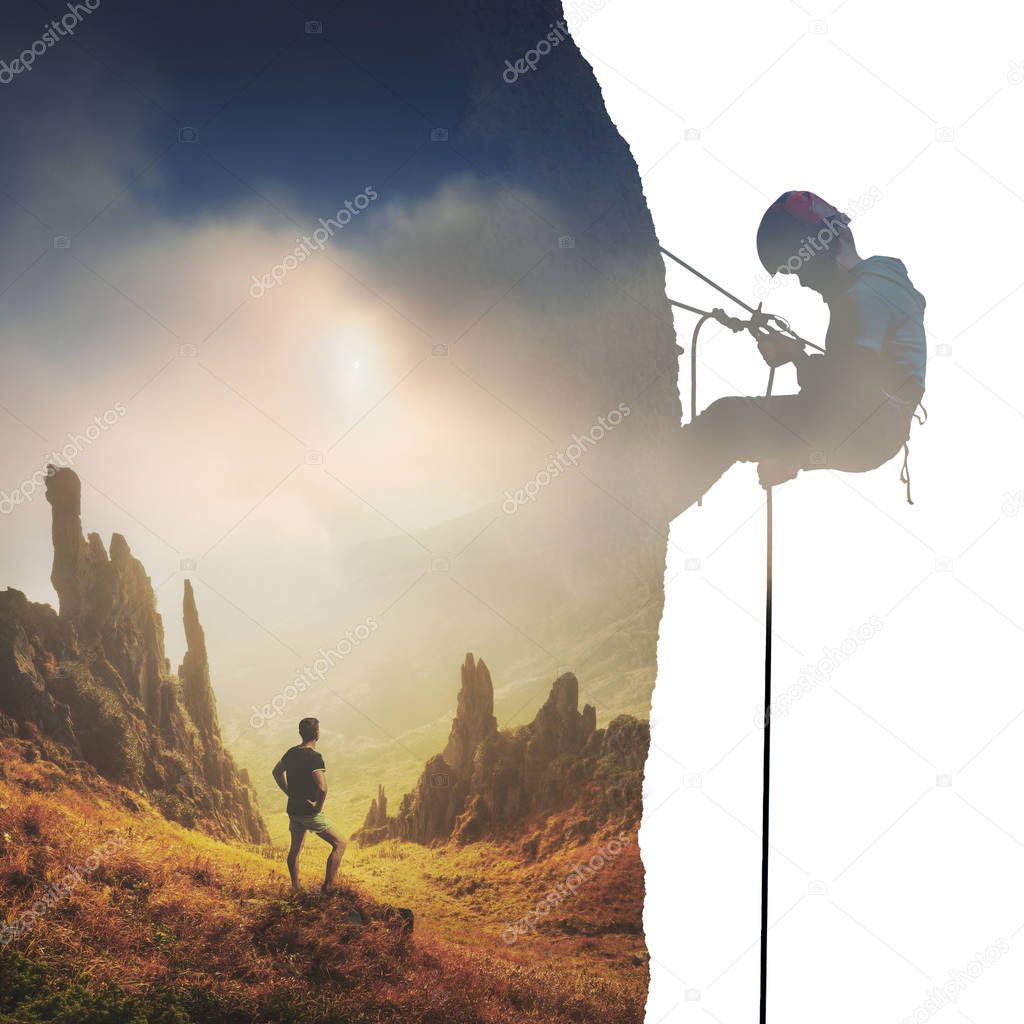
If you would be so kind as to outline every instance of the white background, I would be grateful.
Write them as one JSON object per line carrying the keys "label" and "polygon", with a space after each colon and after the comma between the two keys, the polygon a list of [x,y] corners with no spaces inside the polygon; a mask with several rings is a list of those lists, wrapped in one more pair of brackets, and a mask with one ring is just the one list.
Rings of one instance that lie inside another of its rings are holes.
{"label": "white background", "polygon": [[[776,695],[875,615],[882,626],[774,722],[769,1020],[795,1024],[921,1020],[997,1024],[1020,1017],[1019,978],[1024,967],[1024,832],[1020,569],[1024,533],[1020,316],[1024,271],[1017,253],[1024,217],[1019,151],[1024,91],[1024,12],[1004,4],[941,5],[860,0],[683,5],[673,0],[594,0],[566,7],[574,36],[599,77],[610,114],[633,149],[661,242],[742,296],[765,284],[752,243],[762,209],[786,188],[807,188],[852,211],[860,253],[899,256],[929,301],[928,425],[914,428],[911,457],[915,506],[905,504],[896,460],[867,476],[817,472],[776,491]],[[749,1022],[757,1017],[762,732],[755,725],[761,699],[764,512],[753,468],[741,465],[673,525],[642,839],[649,884],[645,921],[652,960],[651,1022]],[[701,407],[720,395],[763,391],[766,373],[748,339],[709,330],[701,362]],[[817,298],[787,285],[769,293],[765,308],[789,317],[798,331],[820,341],[826,314]],[[723,301],[671,264],[669,295],[698,305]],[[1000,940],[1006,949],[993,964],[950,979]],[[925,1005],[930,991],[946,983],[951,1002]],[[693,319],[684,313],[676,326],[687,348]],[[782,374],[776,391],[794,390],[793,379]]]}

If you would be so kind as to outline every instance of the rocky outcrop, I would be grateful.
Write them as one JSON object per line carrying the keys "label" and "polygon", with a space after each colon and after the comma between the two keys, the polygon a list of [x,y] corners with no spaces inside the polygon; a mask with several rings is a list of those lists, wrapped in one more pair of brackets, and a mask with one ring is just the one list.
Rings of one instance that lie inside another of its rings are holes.
{"label": "rocky outcrop", "polygon": [[141,563],[133,557],[123,535],[112,535],[109,557],[98,534],[83,536],[81,520],[81,483],[74,471],[52,467],[46,481],[46,497],[52,508],[52,533],[54,556],[51,580],[58,596],[60,619],[69,625],[73,636],[98,649],[154,720],[160,716],[169,674],[164,649],[163,627],[150,581]]}
{"label": "rocky outcrop", "polygon": [[79,749],[68,707],[56,701],[48,690],[47,684],[53,677],[58,664],[76,653],[67,630],[55,611],[48,606],[29,602],[24,594],[11,588],[0,593],[0,734],[12,734],[20,723],[30,723],[32,728],[74,751]]}
{"label": "rocky outcrop", "polygon": [[452,832],[455,822],[465,803],[468,793],[468,778],[456,775],[442,755],[435,755],[426,764],[413,792],[406,794],[402,799],[397,816],[386,823],[387,834],[403,839],[426,844],[447,838]]}
{"label": "rocky outcrop", "polygon": [[215,699],[212,688],[204,632],[200,623],[191,581],[186,579],[184,583],[183,618],[187,649],[178,673],[185,707],[204,740],[220,736]]}
{"label": "rocky outcrop", "polygon": [[371,806],[362,825],[361,832],[371,832],[381,828],[386,827],[388,819],[387,810],[387,800],[383,785],[378,785],[378,796],[371,802]]}
{"label": "rocky outcrop", "polygon": [[387,800],[383,785],[378,786],[378,797],[371,805],[371,809],[368,819],[369,824],[380,825],[386,823],[387,819]]}
{"label": "rocky outcrop", "polygon": [[183,611],[187,650],[177,677],[173,676],[165,654],[163,625],[149,578],[122,535],[112,536],[109,554],[97,534],[84,538],[81,526],[81,483],[71,469],[50,469],[46,494],[52,507],[54,558],[51,578],[59,599],[59,614],[47,605],[31,603],[16,589],[0,593],[0,733],[38,741],[55,760],[64,755],[88,762],[107,778],[148,795],[167,816],[221,837],[261,842],[270,840],[246,775],[238,769],[221,740],[204,636],[190,582],[185,583]]}
{"label": "rocky outcrop", "polygon": [[446,747],[442,755],[448,766],[457,773],[464,774],[471,765],[476,748],[484,741],[497,732],[497,722],[493,713],[494,697],[493,686],[489,671],[482,659],[477,663],[470,652],[466,657],[461,672],[462,681],[458,697],[457,711]]}
{"label": "rocky outcrop", "polygon": [[571,672],[558,677],[532,723],[514,730],[499,731],[493,715],[493,685],[486,665],[469,654],[463,666],[457,712],[445,752],[430,758],[414,789],[403,797],[396,815],[389,817],[382,786],[356,839],[365,844],[394,838],[429,844],[447,841],[470,842],[484,837],[510,834],[524,823],[550,813],[574,809],[587,821],[590,832],[604,822],[632,826],[640,820],[643,769],[649,743],[649,724],[626,715],[614,719],[606,729],[596,729],[596,709],[589,704],[579,710],[579,683]]}

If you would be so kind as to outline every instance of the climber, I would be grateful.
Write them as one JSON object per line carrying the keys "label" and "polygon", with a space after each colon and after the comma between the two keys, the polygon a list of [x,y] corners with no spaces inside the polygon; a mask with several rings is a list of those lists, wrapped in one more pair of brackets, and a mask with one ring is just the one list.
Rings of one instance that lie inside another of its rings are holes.
{"label": "climber", "polygon": [[299,881],[298,858],[304,843],[306,832],[313,832],[331,846],[321,892],[326,895],[331,889],[346,847],[345,841],[336,833],[322,810],[327,795],[326,768],[323,757],[315,748],[320,736],[319,720],[305,717],[299,723],[298,729],[302,743],[289,749],[274,768],[272,774],[279,788],[288,796],[287,809],[291,839],[287,862],[291,879],[292,892],[296,894],[302,891]]}
{"label": "climber", "polygon": [[763,215],[757,234],[757,252],[768,274],[794,274],[802,285],[819,293],[831,312],[824,354],[807,356],[802,343],[775,333],[758,339],[759,351],[770,367],[795,364],[800,393],[766,398],[732,397],[717,400],[685,427],[679,453],[683,492],[679,512],[698,500],[735,461],[757,461],[760,481],[765,488],[793,478],[802,469],[828,468],[861,473],[881,466],[907,444],[912,417],[924,394],[926,349],[923,315],[926,299],[912,286],[902,261],[878,255],[863,259],[857,252],[848,216],[809,191],[784,192]]}

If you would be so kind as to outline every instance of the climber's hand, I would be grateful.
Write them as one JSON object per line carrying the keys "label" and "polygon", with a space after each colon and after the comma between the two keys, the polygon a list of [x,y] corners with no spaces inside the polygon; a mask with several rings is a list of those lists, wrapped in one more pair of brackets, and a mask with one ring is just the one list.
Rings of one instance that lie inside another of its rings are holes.
{"label": "climber's hand", "polygon": [[758,475],[761,486],[766,488],[774,486],[796,477],[801,468],[799,464],[790,459],[776,458],[762,460],[758,465]]}
{"label": "climber's hand", "polygon": [[765,361],[770,367],[775,368],[801,359],[803,355],[803,345],[799,342],[774,333],[758,338],[758,348]]}

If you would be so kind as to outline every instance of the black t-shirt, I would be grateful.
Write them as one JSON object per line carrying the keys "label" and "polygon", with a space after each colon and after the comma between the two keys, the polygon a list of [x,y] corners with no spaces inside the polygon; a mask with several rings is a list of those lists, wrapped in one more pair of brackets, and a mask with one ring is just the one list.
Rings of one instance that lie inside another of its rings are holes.
{"label": "black t-shirt", "polygon": [[317,799],[319,788],[313,773],[318,770],[325,770],[325,763],[321,754],[313,748],[299,745],[289,749],[281,759],[280,764],[286,772],[288,792],[287,813],[291,815],[311,815],[317,812],[307,801]]}

